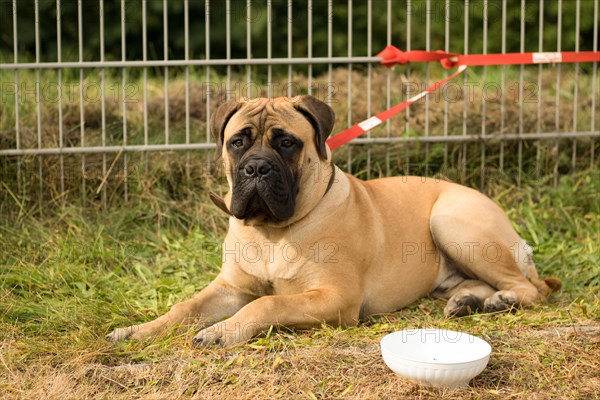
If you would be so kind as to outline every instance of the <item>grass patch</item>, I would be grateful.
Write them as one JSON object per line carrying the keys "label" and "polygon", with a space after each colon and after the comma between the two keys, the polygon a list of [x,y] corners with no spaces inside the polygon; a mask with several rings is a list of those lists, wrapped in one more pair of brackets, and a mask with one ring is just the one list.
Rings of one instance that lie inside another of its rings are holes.
{"label": "grass patch", "polygon": [[[598,234],[600,227],[600,177],[598,172],[566,175],[555,189],[549,184],[550,178],[531,181],[521,189],[501,180],[490,185],[489,192],[508,212],[517,230],[535,248],[535,260],[542,276],[555,275],[562,279],[565,288],[547,303],[510,314],[481,314],[450,320],[443,318],[443,302],[427,298],[399,312],[373,317],[355,328],[345,330],[328,327],[306,332],[274,331],[246,344],[224,349],[197,349],[189,343],[194,332],[170,332],[154,340],[109,344],[103,337],[115,327],[152,319],[205,286],[218,273],[220,258],[218,245],[224,236],[226,219],[206,203],[205,190],[182,195],[179,201],[166,193],[149,192],[126,207],[85,213],[79,208],[63,207],[58,215],[35,218],[25,212],[10,222],[0,220],[0,392],[3,398],[245,398],[268,397],[301,398],[444,398],[469,399],[554,398],[593,398],[600,391],[598,335],[600,331],[600,248]],[[437,327],[469,332],[491,341],[493,351],[489,367],[466,388],[451,392],[422,387],[395,376],[382,362],[377,341],[387,332],[411,327]],[[202,183],[204,189],[220,187],[207,180]]]}

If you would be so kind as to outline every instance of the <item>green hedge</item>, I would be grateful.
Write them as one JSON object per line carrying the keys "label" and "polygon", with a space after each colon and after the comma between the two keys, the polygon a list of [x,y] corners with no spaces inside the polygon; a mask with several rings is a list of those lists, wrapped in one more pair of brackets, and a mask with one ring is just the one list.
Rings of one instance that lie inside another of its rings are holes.
{"label": "green hedge", "polygon": [[[34,0],[19,0],[17,4],[19,56],[22,60],[33,58],[35,51]],[[41,55],[43,61],[56,61],[56,2],[52,0],[39,0]],[[116,0],[104,0],[105,51],[107,59],[121,59],[121,2]],[[100,52],[99,15],[99,0],[83,0],[84,56],[85,60],[98,60]],[[78,60],[77,0],[62,0],[61,5],[63,60]],[[126,16],[127,59],[142,59],[142,0],[125,0]],[[159,0],[147,0],[148,58],[163,59],[163,2]],[[184,0],[170,0],[168,6],[169,58],[184,58]],[[225,0],[211,0],[210,5],[210,49],[212,58],[225,58],[226,45]],[[189,0],[190,28],[190,57],[205,58],[205,0]],[[252,53],[254,57],[267,57],[267,0],[253,0],[250,17],[252,24]],[[231,50],[233,58],[246,58],[246,0],[231,0]],[[273,57],[287,57],[287,0],[272,0]],[[348,7],[347,0],[333,0],[333,55],[347,56]],[[299,57],[306,56],[308,43],[307,1],[293,1],[293,55]],[[313,54],[318,57],[327,55],[327,0],[313,0]],[[353,55],[367,55],[367,0],[353,0]],[[387,43],[387,0],[372,0],[372,53],[376,55]],[[469,53],[475,53],[483,51],[484,0],[472,0],[469,4]],[[12,0],[0,0],[0,56],[4,61],[12,62],[13,33],[12,18]],[[450,45],[452,51],[464,52],[464,0],[451,0],[450,5]],[[445,0],[430,0],[431,49],[443,49],[445,42]],[[502,4],[501,0],[488,0],[488,52],[501,52]],[[411,16],[412,30],[412,49],[426,49],[426,0],[413,0]],[[507,0],[507,51],[520,51],[521,0]],[[562,5],[562,50],[575,50],[576,0],[563,0]],[[407,0],[392,0],[392,43],[406,49]],[[525,51],[538,51],[539,2],[529,1],[525,5]],[[544,2],[544,50],[554,51],[557,46],[557,26],[558,2],[553,0]],[[592,50],[594,0],[581,0],[580,50]]]}

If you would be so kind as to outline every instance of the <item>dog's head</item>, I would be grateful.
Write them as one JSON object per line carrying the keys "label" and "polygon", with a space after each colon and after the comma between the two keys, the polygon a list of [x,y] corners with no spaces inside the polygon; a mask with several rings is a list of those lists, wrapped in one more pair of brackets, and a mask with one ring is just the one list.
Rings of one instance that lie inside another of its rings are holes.
{"label": "dog's head", "polygon": [[217,109],[212,117],[211,130],[217,144],[217,158],[222,157],[230,189],[225,205],[235,217],[249,224],[280,224],[293,219],[315,205],[312,199],[328,185],[325,176],[331,173],[328,159],[330,154],[325,142],[332,130],[335,118],[333,111],[329,106],[311,96],[299,96],[294,98],[256,99],[243,101],[233,100],[226,102]]}

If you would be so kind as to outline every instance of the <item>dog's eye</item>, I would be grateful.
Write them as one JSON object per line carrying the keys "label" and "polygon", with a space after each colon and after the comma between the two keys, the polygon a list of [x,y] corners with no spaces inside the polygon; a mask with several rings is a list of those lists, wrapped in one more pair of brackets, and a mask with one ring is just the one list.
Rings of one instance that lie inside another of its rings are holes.
{"label": "dog's eye", "polygon": [[243,144],[243,139],[237,139],[232,142],[231,141],[231,145],[237,148],[241,148],[242,147],[244,143]]}
{"label": "dog's eye", "polygon": [[288,148],[292,146],[294,144],[292,140],[285,138],[287,139],[283,139],[280,143],[280,146],[284,148]]}

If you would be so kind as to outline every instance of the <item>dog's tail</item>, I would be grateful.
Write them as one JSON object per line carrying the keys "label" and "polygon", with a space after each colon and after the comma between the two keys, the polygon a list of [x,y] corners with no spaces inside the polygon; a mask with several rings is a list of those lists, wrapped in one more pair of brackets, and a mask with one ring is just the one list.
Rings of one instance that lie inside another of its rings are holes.
{"label": "dog's tail", "polygon": [[535,265],[532,262],[529,266],[528,275],[529,279],[543,297],[546,298],[552,293],[558,291],[562,288],[562,283],[560,279],[555,277],[547,277],[543,279],[539,278]]}

